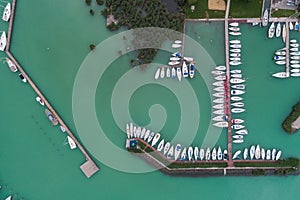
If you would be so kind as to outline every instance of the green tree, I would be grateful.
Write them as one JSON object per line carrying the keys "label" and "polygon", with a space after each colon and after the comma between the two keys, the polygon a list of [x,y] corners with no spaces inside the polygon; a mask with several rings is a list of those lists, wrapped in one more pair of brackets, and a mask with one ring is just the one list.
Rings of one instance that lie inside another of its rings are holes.
{"label": "green tree", "polygon": [[188,5],[192,5],[196,3],[198,1],[196,0],[188,0]]}
{"label": "green tree", "polygon": [[94,16],[94,12],[91,8],[89,12],[92,16]]}
{"label": "green tree", "polygon": [[104,1],[102,0],[96,0],[97,4],[101,6],[102,5],[104,4]]}
{"label": "green tree", "polygon": [[85,0],[86,4],[90,6],[91,4],[91,0]]}
{"label": "green tree", "polygon": [[95,49],[95,45],[94,44],[90,44],[90,46],[89,46],[91,51]]}

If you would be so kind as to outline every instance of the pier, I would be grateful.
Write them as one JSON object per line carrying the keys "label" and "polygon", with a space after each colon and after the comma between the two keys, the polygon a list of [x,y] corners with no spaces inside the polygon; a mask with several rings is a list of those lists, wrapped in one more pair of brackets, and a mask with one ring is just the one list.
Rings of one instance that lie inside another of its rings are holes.
{"label": "pier", "polygon": [[290,61],[289,46],[290,39],[289,36],[289,20],[286,20],[285,25],[286,23],[286,37],[285,41],[286,45],[286,73],[289,78],[290,75],[290,65],[289,67]]}
{"label": "pier", "polygon": [[5,51],[7,55],[12,61],[27,80],[30,85],[32,88],[40,98],[44,101],[45,105],[57,120],[58,120],[59,124],[65,128],[67,133],[74,141],[79,149],[85,157],[87,161],[83,163],[80,167],[83,172],[86,176],[88,178],[95,174],[99,169],[95,162],[94,162],[85,149],[79,142],[77,139],[67,126],[62,119],[54,109],[49,102],[42,93],[29,76],[21,66],[10,51],[9,50],[12,32],[13,23],[14,11],[15,13],[16,0],[13,0],[12,5],[12,9],[11,16],[9,24],[8,33],[8,39],[6,49]]}
{"label": "pier", "polygon": [[229,43],[228,24],[228,19],[230,4],[230,0],[228,0],[226,8],[225,24],[224,29],[225,27],[225,46],[226,66],[226,74],[227,78],[226,79],[226,83],[225,88],[227,88],[227,90],[225,90],[226,94],[224,103],[226,107],[227,110],[225,110],[228,117],[228,133],[227,137],[228,147],[228,165],[229,167],[233,167],[234,166],[232,158],[232,138],[231,119],[231,109],[230,104],[231,106],[230,99],[230,74],[229,55]]}

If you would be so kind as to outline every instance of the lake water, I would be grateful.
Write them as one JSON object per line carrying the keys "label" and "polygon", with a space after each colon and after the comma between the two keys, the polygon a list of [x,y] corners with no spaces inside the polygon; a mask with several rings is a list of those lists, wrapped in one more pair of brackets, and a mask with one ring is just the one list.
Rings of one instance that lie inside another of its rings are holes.
{"label": "lake water", "polygon": [[[1,199],[12,193],[16,199],[130,199],[133,195],[140,196],[144,199],[177,199],[181,198],[196,199],[202,198],[221,199],[292,199],[298,197],[299,176],[281,177],[212,177],[201,178],[169,177],[157,171],[146,173],[129,173],[123,172],[128,160],[142,169],[153,169],[135,156],[122,152],[122,161],[109,163],[96,161],[102,170],[88,180],[78,168],[85,160],[79,150],[71,151],[65,143],[65,135],[61,133],[58,127],[53,127],[45,117],[44,110],[35,100],[36,95],[28,84],[23,84],[17,76],[9,71],[7,64],[3,63],[0,68],[0,108],[2,115],[0,122],[0,184],[2,188],[0,192]],[[139,69],[132,69],[129,63],[130,59],[126,54],[113,62],[104,72],[96,88],[95,95],[95,108],[99,122],[106,137],[117,147],[124,148],[125,134],[119,124],[128,121],[125,114],[118,110],[113,111],[112,105],[129,110],[130,116],[135,123],[149,128],[155,131],[160,131],[164,138],[170,140],[175,136],[174,143],[184,140],[183,145],[189,145],[189,140],[193,139],[191,144],[205,147],[214,145],[226,148],[226,132],[210,126],[211,108],[210,90],[213,79],[210,73],[215,64],[224,65],[224,32],[223,23],[187,23],[187,35],[192,38],[186,42],[185,55],[195,57],[198,72],[193,80],[184,81],[180,84],[174,80],[162,80],[152,83],[156,67],[148,67],[144,73]],[[100,14],[101,7],[93,5],[95,16],[90,16],[88,6],[82,1],[66,1],[64,7],[59,0],[47,1],[28,1],[18,1],[13,34],[11,51],[74,133],[78,135],[85,145],[95,156],[104,155],[112,160],[119,156],[118,152],[100,148],[103,141],[93,140],[93,131],[81,133],[77,132],[73,118],[72,101],[73,86],[77,72],[86,58],[93,58],[98,55],[90,54],[89,45],[99,43],[115,34],[106,30],[104,18]],[[285,69],[274,64],[272,57],[275,50],[283,47],[282,39],[267,39],[267,28],[254,27],[241,24],[242,34],[241,38],[243,47],[242,54],[243,65],[237,68],[242,69],[247,81],[247,92],[244,96],[246,112],[239,116],[245,119],[249,134],[242,145],[234,145],[234,150],[245,148],[253,144],[259,144],[266,148],[278,148],[283,150],[283,157],[299,156],[299,134],[289,136],[281,129],[281,123],[290,111],[291,106],[299,100],[300,95],[297,89],[299,82],[297,78],[282,80],[272,78],[271,74]],[[166,64],[169,54],[161,51],[154,62]],[[290,37],[300,39],[299,33],[292,32]],[[137,87],[128,100],[127,90],[132,90]],[[0,22],[3,31],[7,29],[7,23]],[[97,64],[102,67],[101,63],[92,60],[90,64]],[[106,165],[118,165],[113,168]],[[1,52],[1,57],[7,56]]]}

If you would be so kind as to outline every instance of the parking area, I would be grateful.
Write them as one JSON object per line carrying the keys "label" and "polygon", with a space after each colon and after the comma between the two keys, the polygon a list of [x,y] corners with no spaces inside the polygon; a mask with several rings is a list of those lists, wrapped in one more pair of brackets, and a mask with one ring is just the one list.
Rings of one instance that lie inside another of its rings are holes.
{"label": "parking area", "polygon": [[272,4],[272,8],[276,10],[280,9],[291,10],[296,10],[298,6],[299,2],[298,0],[273,0]]}

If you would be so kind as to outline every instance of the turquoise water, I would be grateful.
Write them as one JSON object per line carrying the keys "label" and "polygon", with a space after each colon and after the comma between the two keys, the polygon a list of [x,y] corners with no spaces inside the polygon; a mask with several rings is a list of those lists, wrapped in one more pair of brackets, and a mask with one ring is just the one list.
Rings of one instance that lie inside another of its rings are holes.
{"label": "turquoise water", "polygon": [[[134,195],[143,195],[142,199],[177,199],[181,198],[196,199],[202,198],[221,199],[293,199],[299,195],[298,188],[300,181],[299,176],[285,177],[238,177],[198,178],[170,177],[158,172],[134,174],[117,171],[97,161],[102,170],[90,179],[86,179],[78,167],[85,161],[79,150],[71,151],[65,143],[65,137],[58,128],[51,125],[45,116],[43,108],[35,102],[35,94],[29,86],[21,82],[16,74],[11,73],[5,63],[0,66],[0,108],[2,115],[0,122],[0,184],[2,188],[0,195],[2,199],[9,194],[15,195],[15,199],[113,199],[130,198]],[[59,0],[35,2],[37,1],[18,1],[11,51],[71,129],[76,132],[72,111],[72,91],[76,73],[89,51],[89,44],[96,44],[113,35],[104,28],[106,22],[100,15],[101,7],[94,5],[96,16],[89,16],[89,9],[83,1],[66,1],[64,7]],[[271,74],[282,70],[272,62],[273,51],[284,46],[280,39],[266,40],[267,29],[242,25],[243,64],[241,68],[247,78],[247,94],[244,95],[247,111],[244,116],[249,132],[245,144],[239,146],[235,145],[235,149],[243,148],[255,143],[268,147],[277,147],[283,150],[283,157],[299,156],[299,135],[289,136],[282,131],[280,124],[289,112],[290,107],[300,99],[297,91],[297,79],[280,80],[272,78]],[[173,92],[164,87],[154,84],[147,84],[136,90],[130,100],[129,107],[131,115],[135,122],[141,125],[147,125],[150,119],[148,112],[152,105],[161,104],[169,116],[161,132],[168,140],[174,137],[179,126],[180,114],[178,107],[180,103]],[[130,58],[123,56],[110,65],[99,83],[96,95],[96,106],[98,119],[107,136],[113,143],[123,148],[125,136],[113,120],[109,101],[113,87],[120,76],[132,68],[127,64]],[[189,81],[198,98],[200,114],[199,129],[193,145],[202,145],[209,123],[211,107],[207,83],[213,82],[209,74],[212,67],[206,54],[193,51],[193,48],[186,48],[186,55],[196,57],[197,64],[201,69],[201,77],[198,73],[193,81]],[[189,23],[187,27],[187,34],[200,43],[209,54],[216,64],[224,64],[224,44],[222,23],[213,24]],[[225,146],[226,134],[220,136],[217,145]],[[165,55],[161,52],[156,61],[162,61]],[[144,163],[133,156],[126,154],[138,163]],[[112,152],[102,152],[112,157],[117,156]],[[6,29],[7,24],[0,22],[1,28]],[[299,33],[292,33],[293,38],[299,38]],[[1,52],[1,58],[6,55]]]}

